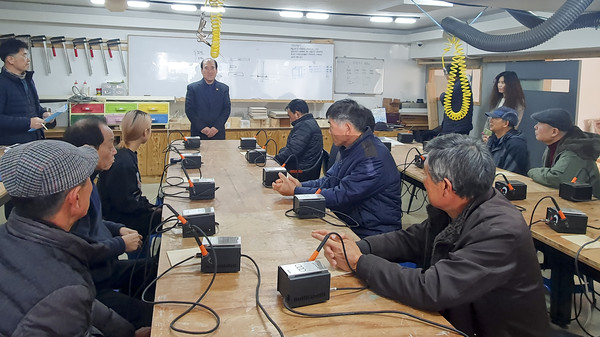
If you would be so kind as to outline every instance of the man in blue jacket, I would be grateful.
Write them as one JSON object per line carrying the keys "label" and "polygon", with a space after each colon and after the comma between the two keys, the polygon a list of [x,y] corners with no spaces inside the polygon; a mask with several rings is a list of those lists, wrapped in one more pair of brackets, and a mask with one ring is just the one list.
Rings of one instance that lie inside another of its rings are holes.
{"label": "man in blue jacket", "polygon": [[[11,145],[17,143],[24,143],[44,138],[44,118],[50,115],[49,111],[40,106],[38,94],[32,78],[34,71],[28,71],[30,62],[27,43],[14,38],[4,41],[0,46],[0,59],[5,63],[0,73],[0,145]],[[36,130],[28,133],[29,129]]]}
{"label": "man in blue jacket", "polygon": [[202,80],[189,84],[187,88],[185,107],[185,112],[191,123],[191,136],[199,136],[203,139],[225,139],[225,124],[231,112],[231,104],[229,94],[229,87],[215,79],[218,71],[218,65],[215,59],[205,59],[201,63]]}
{"label": "man in blue jacket", "polygon": [[315,193],[319,188],[326,201],[326,205],[360,237],[383,233],[401,229],[401,198],[400,189],[401,179],[394,160],[389,151],[378,138],[374,136],[372,131],[367,125],[372,117],[372,112],[349,98],[335,102],[328,110],[326,115],[329,120],[331,136],[335,145],[339,147],[340,158],[322,178],[301,183],[297,179],[279,174],[280,178],[273,184],[273,188],[283,195],[306,194]]}
{"label": "man in blue jacket", "polygon": [[520,131],[516,130],[515,127],[518,123],[518,114],[516,110],[505,106],[502,106],[492,112],[486,112],[486,116],[490,117],[489,128],[493,133],[487,140],[488,147],[491,153],[497,167],[523,175],[527,174],[529,163],[527,145],[526,140]]}
{"label": "man in blue jacket", "polygon": [[[313,116],[309,111],[307,103],[301,99],[294,99],[285,107],[293,127],[287,139],[286,146],[282,148],[274,158],[280,165],[287,161],[286,168],[294,170],[306,170],[315,166],[321,159],[321,155],[323,151],[323,136],[320,128]],[[298,177],[300,181],[305,180],[301,174]],[[320,172],[320,167],[316,170]]]}

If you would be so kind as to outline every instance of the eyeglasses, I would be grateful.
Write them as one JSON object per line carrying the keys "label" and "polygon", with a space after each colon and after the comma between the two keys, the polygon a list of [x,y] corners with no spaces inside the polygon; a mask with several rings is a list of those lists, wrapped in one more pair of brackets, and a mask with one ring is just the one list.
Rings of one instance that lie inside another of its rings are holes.
{"label": "eyeglasses", "polygon": [[17,56],[22,57],[24,59],[29,60],[30,58],[28,54],[26,53],[21,54],[19,53],[20,54],[15,54],[9,55],[15,58],[17,58]]}

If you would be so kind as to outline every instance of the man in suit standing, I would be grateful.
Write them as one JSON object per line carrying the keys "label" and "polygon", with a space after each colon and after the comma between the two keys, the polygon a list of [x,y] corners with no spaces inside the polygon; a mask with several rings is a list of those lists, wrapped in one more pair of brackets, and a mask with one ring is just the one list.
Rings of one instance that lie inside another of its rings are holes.
{"label": "man in suit standing", "polygon": [[228,86],[216,80],[218,65],[216,60],[208,58],[201,62],[201,71],[203,76],[202,80],[192,83],[187,86],[185,109],[186,114],[191,123],[191,136],[199,136],[203,139],[225,139],[225,124],[231,112],[231,105]]}

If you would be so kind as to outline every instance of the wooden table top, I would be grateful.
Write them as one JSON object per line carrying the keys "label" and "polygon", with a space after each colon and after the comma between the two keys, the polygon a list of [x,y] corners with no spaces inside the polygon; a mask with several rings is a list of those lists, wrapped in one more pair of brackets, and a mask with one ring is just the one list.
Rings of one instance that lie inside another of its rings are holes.
{"label": "wooden table top", "polygon": [[[521,181],[527,185],[527,199],[511,202],[524,208],[523,215],[527,223],[529,223],[534,206],[542,197],[549,195],[555,198],[561,208],[570,208],[579,210],[587,214],[588,218],[588,226],[596,227],[600,227],[600,201],[576,202],[571,202],[561,198],[558,195],[558,190],[535,182],[531,178],[498,168],[497,167],[496,172],[505,174],[507,179]],[[561,237],[573,234],[557,233],[544,223],[539,223],[532,226],[532,237],[572,257],[575,256],[579,246]],[[409,151],[413,147],[417,147],[420,152],[423,152],[421,143],[413,143],[409,144],[397,145],[392,147],[392,154],[396,162],[399,166],[399,170],[402,170],[406,155],[410,151],[408,162],[411,162],[417,152],[415,150]],[[584,249],[580,257],[581,261],[594,268],[600,271],[600,249]],[[535,212],[533,221],[545,218],[546,207],[554,207],[552,203],[549,199],[540,203]],[[425,176],[423,170],[411,165],[404,173],[421,182],[422,182]],[[590,241],[600,235],[600,231],[588,228],[586,235],[590,237]],[[502,176],[498,176],[495,180],[503,180]]]}
{"label": "wooden table top", "polygon": [[[318,219],[298,219],[284,216],[285,211],[292,208],[292,199],[262,186],[262,168],[247,163],[237,147],[240,141],[206,141],[201,144],[203,178],[214,178],[218,189],[214,200],[202,201],[168,198],[164,200],[180,212],[184,209],[214,206],[216,220],[219,224],[217,236],[242,236],[242,254],[247,254],[258,263],[262,277],[260,299],[266,310],[287,336],[329,336],[341,333],[351,336],[369,336],[376,329],[378,335],[383,334],[398,336],[431,336],[437,334],[453,335],[406,316],[394,315],[377,315],[325,318],[303,318],[289,312],[283,307],[282,299],[276,289],[277,266],[307,260],[318,244],[310,235],[311,230],[325,228],[355,236],[350,229],[334,227]],[[242,257],[241,272],[217,275],[214,286],[202,302],[217,311],[221,318],[221,327],[211,335],[222,336],[276,336],[277,332],[255,305],[256,270],[248,259]],[[357,291],[334,291],[327,302],[297,309],[304,312],[321,313],[386,309],[404,311],[443,324],[449,324],[439,313],[423,312],[379,296],[369,290]],[[196,300],[206,286],[213,274],[201,274],[197,265],[176,268],[157,282],[156,300]],[[155,305],[152,336],[168,336],[181,335],[168,329],[170,322],[188,307],[169,305]],[[163,233],[160,253],[159,274],[170,266],[166,252],[174,249],[194,247],[194,240],[190,238],[182,239],[180,234]],[[178,326],[186,329],[203,330],[213,326],[215,320],[204,311],[196,310],[184,317]],[[355,277],[347,275],[332,276],[331,287],[361,287],[363,283]],[[169,169],[169,176],[182,176],[181,168],[177,166]],[[198,170],[189,170],[192,177],[198,177]],[[167,216],[171,213],[165,208],[163,215]]]}

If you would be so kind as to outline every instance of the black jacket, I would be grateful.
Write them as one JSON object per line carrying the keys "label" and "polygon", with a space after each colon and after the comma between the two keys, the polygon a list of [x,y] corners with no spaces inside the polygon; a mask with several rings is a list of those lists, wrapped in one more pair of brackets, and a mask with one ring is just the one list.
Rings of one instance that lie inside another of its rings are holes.
{"label": "black jacket", "polygon": [[[119,223],[126,224],[130,228],[137,230],[144,237],[149,234],[151,225],[149,221],[154,211],[154,206],[142,195],[141,186],[141,178],[138,167],[138,162],[137,153],[126,148],[122,148],[117,151],[114,163],[108,171],[100,172],[97,186],[100,195],[102,207],[102,215],[104,219]],[[159,211],[153,218],[153,225],[157,225],[161,219],[161,215]]]}
{"label": "black jacket", "polygon": [[497,167],[526,176],[529,164],[529,159],[526,140],[520,131],[512,129],[499,139],[493,133],[488,140],[488,147],[491,153]]}
{"label": "black jacket", "polygon": [[[438,311],[456,328],[472,336],[499,337],[514,336],[525,337],[530,336],[549,337],[549,327],[540,268],[530,232],[521,214],[507,199],[491,187],[487,192],[473,200],[456,220],[452,221],[446,213],[432,206],[428,206],[428,219],[405,229],[366,238],[358,243],[362,253],[357,265],[357,276],[366,281],[373,291],[421,310]],[[414,269],[400,267],[398,262],[414,262],[419,267]]]}
{"label": "black jacket", "polygon": [[[471,96],[468,105],[468,111],[465,117],[459,120],[451,120],[444,112],[440,135],[452,133],[467,134],[473,129],[472,119],[473,115],[473,101]],[[454,85],[451,100],[452,110],[457,112],[461,109],[463,97],[463,91],[459,80],[457,79]],[[440,100],[443,104],[445,96],[445,92],[440,95]]]}
{"label": "black jacket", "polygon": [[[274,157],[275,161],[282,165],[287,160],[286,168],[295,169],[305,170],[314,166],[320,160],[323,147],[323,138],[321,130],[312,114],[306,114],[291,123],[293,127],[287,139],[286,146],[281,149],[278,154]],[[296,156],[289,159],[291,155]]]}
{"label": "black jacket", "polygon": [[0,311],[3,317],[0,321],[0,336],[45,336],[68,337],[97,335],[99,329],[105,336],[134,336],[134,327],[121,317],[98,301],[94,300],[95,290],[88,268],[88,262],[95,253],[95,246],[51,224],[36,221],[20,216],[13,210],[6,224],[0,226],[0,274],[2,278],[0,285]]}
{"label": "black jacket", "polygon": [[[0,75],[0,145],[9,145],[17,143],[24,143],[45,138],[42,129],[31,132],[27,132],[30,128],[30,119],[34,117],[43,118],[44,109],[40,106],[38,94],[32,78],[34,73],[31,71],[26,72],[25,79],[23,80],[7,71],[3,66]],[[25,89],[24,82],[29,90]]]}
{"label": "black jacket", "polygon": [[[231,112],[231,105],[228,86],[215,80],[213,84],[209,85],[202,78],[202,80],[189,84],[187,88],[185,107],[185,112],[191,123],[191,136],[199,136],[203,139],[225,139],[225,124]],[[205,127],[214,127],[220,131],[212,138],[209,138],[200,131]]]}

